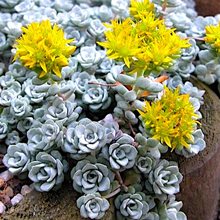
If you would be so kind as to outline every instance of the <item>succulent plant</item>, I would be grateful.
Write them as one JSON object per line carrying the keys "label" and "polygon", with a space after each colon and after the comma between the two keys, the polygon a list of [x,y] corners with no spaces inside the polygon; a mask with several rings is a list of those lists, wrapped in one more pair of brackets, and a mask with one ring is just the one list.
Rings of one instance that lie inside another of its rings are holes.
{"label": "succulent plant", "polygon": [[111,186],[111,182],[113,181],[114,177],[112,173],[108,168],[107,166],[103,164],[98,162],[93,158],[85,158],[85,159],[78,162],[71,172],[71,177],[73,180],[73,187],[77,192],[88,194],[97,192],[102,193],[109,190]]}
{"label": "succulent plant", "polygon": [[107,86],[98,85],[103,83],[105,82],[100,79],[98,80],[94,80],[92,83],[94,84],[89,84],[86,91],[84,93],[82,97],[82,101],[89,106],[89,110],[93,112],[96,112],[101,110],[105,110],[110,106],[111,102],[111,98],[106,87]]}
{"label": "succulent plant", "polygon": [[199,16],[197,16],[193,21],[189,31],[187,31],[187,34],[194,37],[203,37],[205,34],[205,27],[209,25],[214,24],[214,25],[218,23],[217,22],[215,18],[210,16],[205,17]]}
{"label": "succulent plant", "polygon": [[32,109],[32,106],[31,106],[28,98],[24,97],[18,97],[16,98],[11,101],[11,105],[10,110],[11,112],[14,116],[19,118],[24,117],[28,115]]}
{"label": "succulent plant", "polygon": [[12,89],[16,94],[20,94],[21,92],[21,87],[20,83],[17,82],[12,75],[7,74],[2,76],[1,77],[1,83],[0,81],[1,86],[5,89],[11,90]]}
{"label": "succulent plant", "polygon": [[104,36],[105,27],[102,22],[98,19],[93,19],[90,23],[90,24],[88,28],[88,33],[93,37],[100,38]]}
{"label": "succulent plant", "polygon": [[0,139],[2,139],[6,137],[7,135],[8,130],[8,126],[6,122],[5,121],[0,119]]}
{"label": "succulent plant", "polygon": [[129,2],[128,0],[122,1],[124,0],[113,0],[111,1],[112,11],[115,13],[121,18],[124,18],[128,16],[128,10]]}
{"label": "succulent plant", "polygon": [[18,131],[14,130],[9,133],[7,135],[5,142],[8,146],[11,145],[15,145],[19,143],[20,141],[20,137]]}
{"label": "succulent plant", "polygon": [[34,120],[33,117],[27,117],[23,119],[19,121],[18,121],[17,125],[17,129],[23,133],[24,133],[31,128],[32,125]]}
{"label": "succulent plant", "polygon": [[2,31],[7,34],[8,38],[7,41],[8,45],[9,45],[13,44],[14,40],[21,35],[21,31],[22,23],[17,21],[9,21],[11,22],[7,22],[7,23],[3,29]]}
{"label": "succulent plant", "polygon": [[106,57],[104,58],[103,58],[99,64],[97,69],[96,71],[96,75],[104,75],[110,72],[111,69],[114,63],[113,61]]}
{"label": "succulent plant", "polygon": [[43,152],[39,152],[36,156],[32,161],[32,162],[28,164],[28,172],[29,170],[28,176],[34,183],[34,188],[38,191],[42,192],[46,191],[46,192],[52,189],[58,189],[61,185],[64,180],[64,172],[66,169],[66,163],[62,158],[61,154],[57,151],[52,151],[49,153]]}
{"label": "succulent plant", "polygon": [[[139,144],[138,149],[139,154],[143,156],[144,156],[148,153],[150,153],[152,156],[153,157],[157,159],[161,158],[161,154],[166,153],[168,149],[168,147],[162,144],[157,140],[153,138],[147,138],[147,134],[144,133],[144,131],[141,132],[144,134],[138,133],[136,134],[135,139],[138,144]],[[141,130],[144,130],[141,128],[140,126]]]}
{"label": "succulent plant", "polygon": [[154,170],[154,168],[156,164],[156,159],[149,153],[145,154],[147,155],[142,156],[138,156],[135,163],[136,167],[136,169],[137,171],[142,173],[146,175],[150,173],[153,168]]}
{"label": "succulent plant", "polygon": [[208,50],[201,50],[198,55],[199,55],[200,61],[197,65],[195,71],[196,74],[199,79],[204,82],[210,85],[210,84],[214,83],[217,78],[218,75],[220,75],[220,64],[219,66],[218,61],[216,58],[213,53]]}
{"label": "succulent plant", "polygon": [[94,68],[93,66],[99,62],[101,57],[99,51],[98,52],[94,46],[85,46],[80,48],[80,53],[76,56],[78,61],[81,65],[83,68],[87,69],[92,67]]}
{"label": "succulent plant", "polygon": [[105,213],[108,209],[110,205],[108,201],[104,198],[101,197],[99,193],[92,193],[94,194],[90,194],[84,195],[82,196],[77,199],[77,206],[80,210],[80,213],[83,218],[97,219],[101,219],[105,214]]}
{"label": "succulent plant", "polygon": [[1,1],[0,5],[2,6],[0,7],[7,8],[12,8],[24,0],[14,0],[16,1],[10,0],[4,0],[2,1]]}
{"label": "succulent plant", "polygon": [[69,65],[67,66],[62,68],[61,72],[64,79],[68,78],[69,79],[73,74],[74,73],[77,71],[78,71],[78,62],[76,58],[75,57],[71,57],[70,59],[69,57]]}
{"label": "succulent plant", "polygon": [[17,96],[16,92],[14,90],[10,89],[5,89],[7,90],[3,90],[0,95],[0,104],[3,106],[10,106],[13,99],[15,99]]}
{"label": "succulent plant", "polygon": [[5,34],[4,34],[0,32],[0,51],[4,51],[8,46],[6,39],[6,38]]}
{"label": "succulent plant", "polygon": [[38,103],[42,102],[45,97],[47,97],[48,94],[48,90],[49,86],[47,83],[40,85],[34,85],[32,79],[27,79],[23,84],[23,89],[29,99],[31,103]]}
{"label": "succulent plant", "polygon": [[111,3],[110,2],[110,0],[106,0],[106,5],[104,4],[100,6],[96,12],[96,16],[103,22],[105,22],[110,21],[113,17],[113,13],[111,8],[107,6],[107,2]]}
{"label": "succulent plant", "polygon": [[179,31],[185,32],[183,31],[190,29],[191,25],[192,22],[190,18],[188,17],[187,16],[185,12],[181,11],[182,12],[172,12],[166,15],[168,16],[165,17],[165,21],[168,27],[170,27],[168,26],[174,27]]}
{"label": "succulent plant", "polygon": [[107,140],[107,143],[110,143],[115,140],[122,136],[123,133],[122,132],[119,128],[119,124],[116,121],[111,114],[107,114],[109,115],[106,115],[104,119],[102,119],[99,123],[105,127]]}
{"label": "succulent plant", "polygon": [[138,193],[127,193],[119,195],[115,200],[115,206],[117,210],[117,219],[121,220],[125,220],[125,219],[129,220],[134,219],[140,220],[142,219],[146,219],[146,217],[149,211],[149,205],[146,200],[145,195],[145,194],[141,192],[136,192]]}
{"label": "succulent plant", "polygon": [[36,154],[36,152],[40,152],[41,151],[46,152],[56,149],[54,148],[59,148],[63,143],[63,133],[58,124],[53,121],[54,120],[48,119],[45,123],[35,122],[32,126],[28,131],[27,133],[28,143],[28,148],[31,153]]}
{"label": "succulent plant", "polygon": [[7,150],[7,155],[6,153],[3,159],[3,162],[12,174],[16,174],[17,175],[26,172],[28,169],[28,165],[30,164],[31,160],[31,156],[26,143],[20,143],[20,142],[14,145],[9,145],[8,149]]}
{"label": "succulent plant", "polygon": [[187,220],[186,214],[180,211],[180,210],[182,206],[182,202],[179,202],[174,199],[176,199],[175,196],[171,195],[173,196],[168,196],[168,200],[159,205],[158,209],[159,209],[160,218],[162,219],[177,220]]}
{"label": "succulent plant", "polygon": [[[175,139],[170,145],[171,136],[163,137],[169,129],[164,129],[165,125],[171,126],[176,119],[165,124],[168,117],[161,118],[164,113],[153,110],[151,114],[145,113],[146,118],[150,115],[151,122],[160,121],[161,131],[153,136],[154,126],[147,128],[148,122],[142,120],[138,113],[146,110],[146,102],[151,106],[160,101],[167,90],[178,91],[178,96],[187,97],[193,113],[199,121],[203,116],[199,111],[203,101],[204,91],[199,89],[187,80],[193,74],[206,83],[220,82],[218,45],[214,47],[217,39],[220,16],[212,17],[202,17],[197,15],[191,0],[153,0],[149,1],[123,0],[30,0],[0,0],[0,140],[2,146],[1,152],[7,149],[3,161],[10,171],[20,178],[28,175],[35,189],[42,192],[58,189],[64,180],[64,174],[67,170],[68,165],[72,167],[71,176],[74,189],[81,194],[76,203],[82,218],[101,219],[110,206],[107,198],[116,197],[114,204],[118,219],[175,220],[186,220],[186,216],[181,210],[182,202],[176,201],[174,194],[179,192],[179,185],[182,179],[176,162],[165,160],[163,154],[167,152],[168,146],[176,149],[172,152],[189,158],[205,148],[204,134],[197,126],[197,121],[192,127],[189,140],[181,139],[183,145],[176,144]],[[18,49],[19,37],[29,26],[45,24],[51,31],[58,28],[65,38],[66,43],[54,52],[53,48],[60,39],[45,32],[45,27],[41,32],[30,31],[33,37],[29,43],[34,39],[38,49],[31,44],[24,48]],[[48,55],[59,54],[68,45],[71,49],[71,55],[64,54],[52,64],[53,57]],[[168,111],[173,104],[172,98],[168,98]],[[39,78],[42,69],[48,77]],[[24,60],[10,62],[14,56]],[[207,31],[211,26],[215,30],[207,35]],[[45,41],[38,41],[43,33]],[[29,53],[28,57],[23,54],[24,50]],[[68,159],[68,163],[63,159],[62,154]],[[192,118],[187,113],[184,118]],[[49,77],[54,70],[54,76]],[[148,38],[144,40],[146,33]],[[38,68],[32,68],[36,64]]]}
{"label": "succulent plant", "polygon": [[78,106],[77,107],[77,103],[72,101],[64,101],[62,98],[58,97],[54,97],[48,104],[48,106],[43,106],[44,114],[45,119],[52,119],[53,121],[57,121],[58,123],[67,124],[77,120],[82,110],[82,108]]}
{"label": "succulent plant", "polygon": [[203,96],[205,92],[204,90],[201,90],[194,86],[193,85],[192,83],[187,81],[188,82],[186,82],[182,85],[180,85],[182,95],[183,94],[190,94],[190,97],[195,98],[197,98],[199,100],[200,104],[203,104]]}
{"label": "succulent plant", "polygon": [[157,164],[154,168],[149,174],[148,176],[148,180],[146,180],[145,185],[148,190],[152,192],[153,191],[156,195],[160,195],[165,194],[172,195],[179,192],[179,185],[182,180],[183,177],[179,171],[177,163],[173,161],[168,161],[164,159],[157,163]]}
{"label": "succulent plant", "polygon": [[86,118],[81,120],[77,123],[73,123],[69,125],[66,132],[64,146],[63,144],[62,149],[66,152],[70,153],[70,156],[75,159],[79,159],[84,157],[88,154],[91,153],[95,153],[99,151],[106,143],[106,134],[105,127],[103,127],[100,123],[96,122],[94,122]]}
{"label": "succulent plant", "polygon": [[70,19],[71,23],[72,23],[77,26],[82,27],[88,26],[90,22],[89,15],[87,12],[88,11],[82,10],[84,9],[77,5],[75,5],[70,12]]}
{"label": "succulent plant", "polygon": [[15,61],[14,63],[10,64],[8,68],[8,72],[6,74],[13,76],[15,80],[20,81],[18,82],[22,82],[26,80],[26,78],[27,74],[30,78],[36,75],[36,73],[32,71],[28,70],[23,66],[22,65],[19,61]]}
{"label": "succulent plant", "polygon": [[206,142],[204,140],[204,135],[201,129],[197,129],[193,134],[193,139],[194,137],[193,145],[192,143],[189,149],[187,149],[177,150],[176,153],[184,156],[187,158],[191,157],[197,154],[201,151],[206,147]]}
{"label": "succulent plant", "polygon": [[110,166],[111,164],[112,169],[117,170],[124,170],[133,167],[136,159],[137,153],[135,146],[133,146],[134,142],[134,139],[130,136],[126,134],[124,134],[108,146],[104,147],[102,151],[103,153],[103,157],[104,157],[109,160]]}
{"label": "succulent plant", "polygon": [[71,79],[75,82],[76,89],[76,93],[80,94],[82,95],[88,88],[88,82],[91,80],[96,79],[88,73],[84,71],[82,72],[76,72],[73,74]]}
{"label": "succulent plant", "polygon": [[[7,122],[7,124],[13,125],[13,124],[18,122],[18,118],[16,117],[15,116],[14,114],[11,114],[11,108],[9,107],[3,107],[5,108],[1,109],[2,113],[1,111],[1,119],[3,123],[6,122]],[[3,131],[5,130],[5,126],[2,127]],[[19,118],[19,119],[23,119],[21,118]]]}

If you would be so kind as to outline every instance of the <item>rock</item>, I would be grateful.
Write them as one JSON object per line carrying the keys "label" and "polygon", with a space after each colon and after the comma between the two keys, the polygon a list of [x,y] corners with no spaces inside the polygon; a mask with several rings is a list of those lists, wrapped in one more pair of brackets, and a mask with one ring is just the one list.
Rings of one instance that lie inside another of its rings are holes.
{"label": "rock", "polygon": [[28,185],[24,185],[23,187],[22,185],[21,193],[23,196],[31,192],[32,190]]}
{"label": "rock", "polygon": [[6,207],[0,200],[0,214],[3,214],[5,212],[6,208]]}
{"label": "rock", "polygon": [[23,199],[23,195],[19,194],[18,194],[11,199],[11,203],[13,206],[17,204]]}
{"label": "rock", "polygon": [[9,186],[4,190],[4,193],[10,197],[13,197],[14,195],[13,189]]}
{"label": "rock", "polygon": [[5,194],[4,193],[1,197],[1,202],[3,202],[3,204],[7,205],[11,205],[11,201],[9,196]]}
{"label": "rock", "polygon": [[0,178],[0,188],[3,187],[3,186],[5,183],[4,179]]}
{"label": "rock", "polygon": [[8,180],[12,179],[13,175],[12,173],[11,173],[7,170],[1,173],[0,174],[0,178],[1,178],[5,181],[7,182]]}

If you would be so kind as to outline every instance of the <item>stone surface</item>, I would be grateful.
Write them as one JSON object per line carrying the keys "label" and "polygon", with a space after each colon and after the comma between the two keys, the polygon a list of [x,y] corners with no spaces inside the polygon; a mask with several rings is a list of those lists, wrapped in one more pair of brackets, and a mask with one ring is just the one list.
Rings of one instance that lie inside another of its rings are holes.
{"label": "stone surface", "polygon": [[7,182],[8,180],[12,179],[13,175],[7,170],[8,171],[5,171],[1,173],[0,174],[0,178]]}
{"label": "stone surface", "polygon": [[24,185],[23,187],[22,185],[21,192],[21,193],[23,196],[31,192],[32,190],[28,185]]}
{"label": "stone surface", "polygon": [[18,204],[23,198],[23,195],[19,194],[15,195],[11,200],[11,204],[14,206]]}
{"label": "stone surface", "polygon": [[0,201],[0,214],[3,214],[4,213],[6,208],[4,204]]}
{"label": "stone surface", "polygon": [[3,187],[4,183],[5,185],[5,180],[1,178],[0,179],[0,188]]}
{"label": "stone surface", "polygon": [[9,185],[4,191],[6,195],[10,196],[8,197],[13,197],[14,193],[13,190]]}

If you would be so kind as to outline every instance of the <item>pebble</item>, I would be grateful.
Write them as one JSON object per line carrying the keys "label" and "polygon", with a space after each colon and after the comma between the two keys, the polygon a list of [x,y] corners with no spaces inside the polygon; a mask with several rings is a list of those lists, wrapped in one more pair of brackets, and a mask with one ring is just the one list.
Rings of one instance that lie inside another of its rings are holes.
{"label": "pebble", "polygon": [[6,207],[0,200],[0,214],[3,214],[5,212],[6,208]]}
{"label": "pebble", "polygon": [[4,186],[5,182],[4,179],[0,178],[0,188]]}
{"label": "pebble", "polygon": [[17,204],[23,199],[23,195],[21,195],[20,193],[16,195],[11,199],[11,203],[13,206]]}
{"label": "pebble", "polygon": [[6,195],[10,196],[8,197],[13,197],[14,195],[13,189],[9,186],[4,190],[4,191]]}
{"label": "pebble", "polygon": [[0,174],[0,178],[1,178],[5,181],[7,182],[8,180],[12,179],[13,175],[12,173],[11,173],[7,170],[1,173]]}
{"label": "pebble", "polygon": [[27,185],[23,185],[21,189],[21,194],[24,196],[32,191],[32,189]]}
{"label": "pebble", "polygon": [[4,204],[7,206],[8,203],[10,206],[11,202],[10,197],[8,195],[4,194],[3,196],[2,194],[1,200],[3,203]]}

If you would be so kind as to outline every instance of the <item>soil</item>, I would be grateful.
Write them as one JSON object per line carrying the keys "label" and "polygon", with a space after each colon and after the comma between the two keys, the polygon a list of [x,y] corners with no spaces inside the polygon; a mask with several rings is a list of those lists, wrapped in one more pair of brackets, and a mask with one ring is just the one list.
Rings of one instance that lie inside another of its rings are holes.
{"label": "soil", "polygon": [[[83,219],[80,215],[79,210],[76,206],[76,200],[79,196],[73,189],[70,182],[65,182],[62,188],[55,192],[41,193],[34,191],[28,194],[22,202],[18,205],[9,209],[6,214],[0,217],[1,220],[71,220]],[[103,219],[106,220],[114,220],[114,210],[112,205],[111,207]]]}

